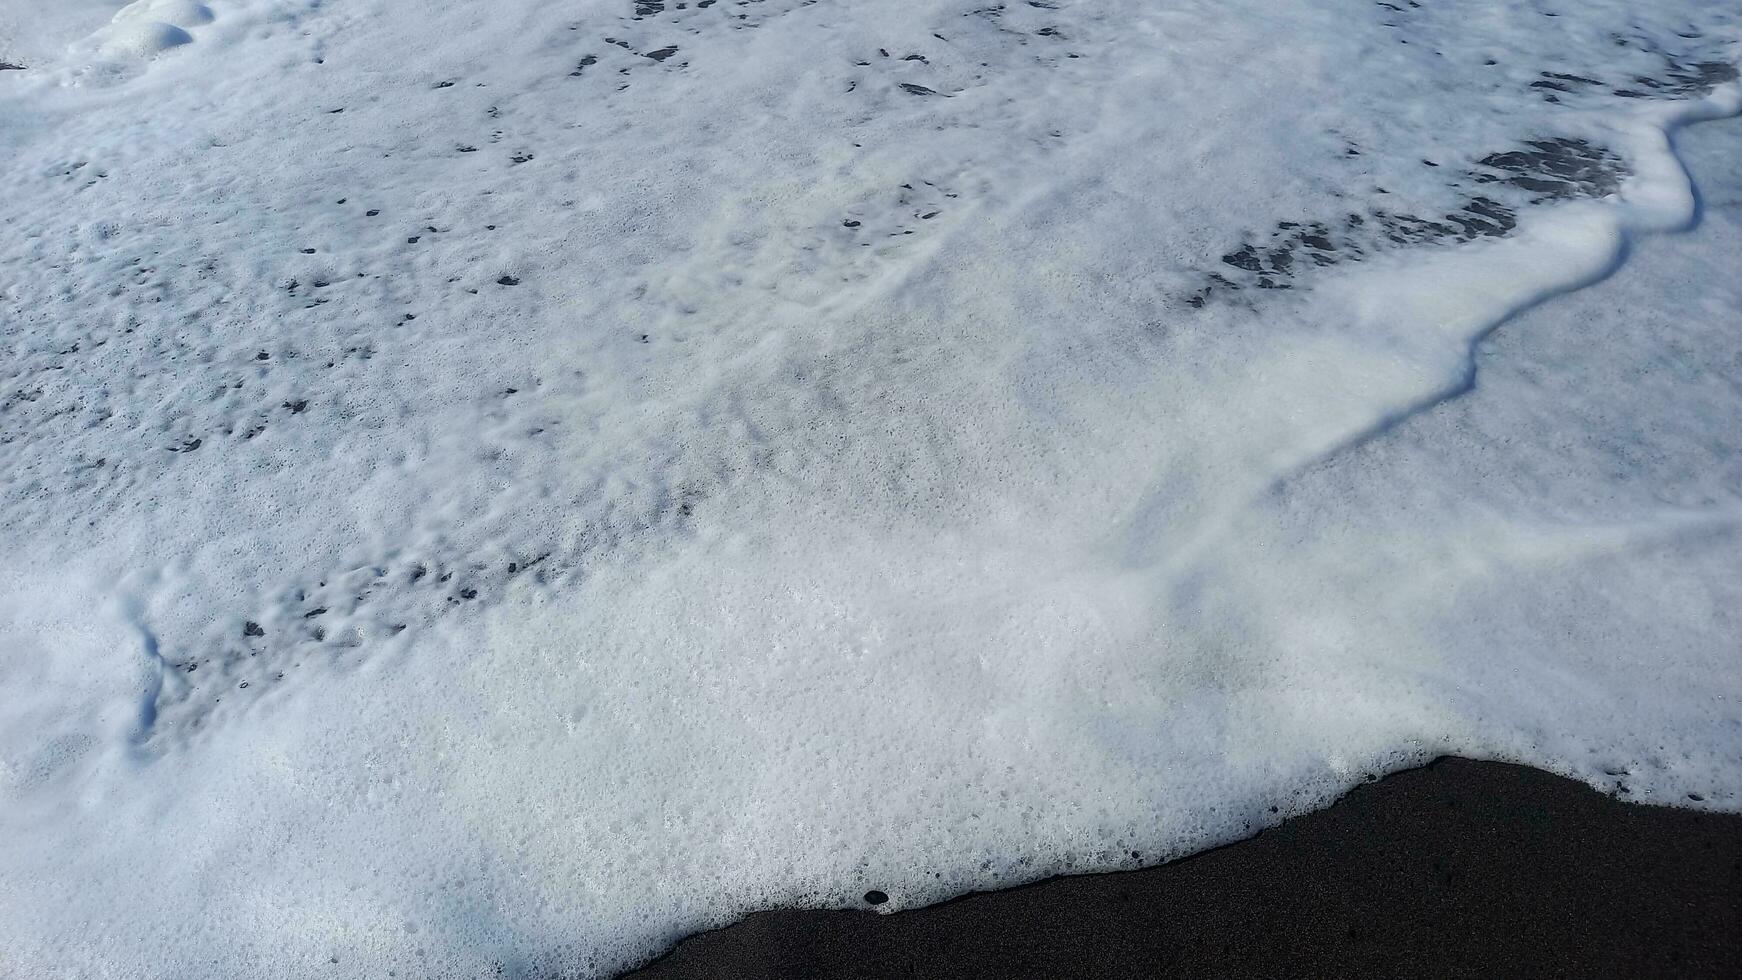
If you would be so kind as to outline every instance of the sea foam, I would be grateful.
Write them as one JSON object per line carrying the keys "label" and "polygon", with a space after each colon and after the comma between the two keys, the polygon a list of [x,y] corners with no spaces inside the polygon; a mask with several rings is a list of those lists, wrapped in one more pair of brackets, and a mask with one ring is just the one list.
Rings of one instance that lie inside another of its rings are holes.
{"label": "sea foam", "polygon": [[1276,3],[597,3],[263,0],[74,5],[53,20],[0,0],[0,24],[36,24],[23,70],[0,73],[6,227],[0,263],[0,972],[29,977],[609,975],[689,932],[769,904],[856,905],[874,888],[896,909],[1056,873],[1145,865],[1248,834],[1383,772],[1450,752],[1531,762],[1636,800],[1729,809],[1742,806],[1739,441],[1736,124],[1682,127],[1737,112],[1736,13],[1707,4]]}

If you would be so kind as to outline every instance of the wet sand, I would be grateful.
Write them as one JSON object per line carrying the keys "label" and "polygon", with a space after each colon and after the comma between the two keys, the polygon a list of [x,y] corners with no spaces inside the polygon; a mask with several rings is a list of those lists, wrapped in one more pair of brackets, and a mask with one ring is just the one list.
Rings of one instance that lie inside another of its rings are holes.
{"label": "wet sand", "polygon": [[1448,758],[1359,787],[1327,809],[1298,817],[1249,839],[1150,869],[1056,879],[888,915],[867,911],[769,911],[686,941],[630,977],[642,978],[946,978],[1217,976],[1521,976],[1742,977],[1742,815],[1629,804],[1569,780],[1523,766]]}

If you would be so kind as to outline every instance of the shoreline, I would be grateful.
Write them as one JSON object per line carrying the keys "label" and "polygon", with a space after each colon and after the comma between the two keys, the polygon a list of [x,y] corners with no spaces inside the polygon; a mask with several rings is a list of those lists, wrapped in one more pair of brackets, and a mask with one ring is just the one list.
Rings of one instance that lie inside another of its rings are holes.
{"label": "shoreline", "polygon": [[866,910],[773,910],[754,913],[729,926],[693,935],[623,978],[642,980],[695,977],[846,978],[1134,977],[1167,974],[1256,976],[1733,976],[1742,975],[1742,815],[1626,802],[1572,780],[1522,765],[1444,757],[1357,787],[1328,807],[1298,816],[1250,837],[1149,868],[1053,878],[885,915]]}

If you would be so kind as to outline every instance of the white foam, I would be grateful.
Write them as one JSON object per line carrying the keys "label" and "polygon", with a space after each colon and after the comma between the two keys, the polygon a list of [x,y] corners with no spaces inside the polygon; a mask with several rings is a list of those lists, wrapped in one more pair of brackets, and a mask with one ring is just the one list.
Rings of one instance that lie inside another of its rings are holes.
{"label": "white foam", "polygon": [[[621,3],[142,2],[56,23],[58,44],[93,38],[1,94],[0,437],[0,946],[17,976],[549,975],[610,973],[683,934],[766,904],[847,905],[877,887],[898,908],[1057,872],[1138,865],[1235,837],[1331,798],[1364,777],[1451,750],[1542,765],[1640,800],[1742,807],[1737,531],[1742,403],[1728,379],[1737,351],[1736,124],[1675,130],[1740,108],[1734,81],[1701,95],[1737,18],[1708,4],[1593,2],[1562,10],[1455,0],[1398,11],[1333,3],[764,3],[636,13]],[[1581,170],[1577,192],[1492,161],[1552,138]],[[1480,196],[1518,221],[1506,236],[1459,241],[1452,215]],[[1333,247],[1272,251],[1318,224]]]}
{"label": "white foam", "polygon": [[95,36],[97,49],[105,55],[113,56],[118,55],[149,58],[169,49],[193,42],[192,36],[179,26],[159,20],[146,19],[144,15],[123,17],[110,26]]}
{"label": "white foam", "polygon": [[184,29],[207,24],[213,22],[214,14],[209,6],[191,0],[136,0],[117,11],[113,19],[114,23],[124,23],[131,20],[154,20]]}

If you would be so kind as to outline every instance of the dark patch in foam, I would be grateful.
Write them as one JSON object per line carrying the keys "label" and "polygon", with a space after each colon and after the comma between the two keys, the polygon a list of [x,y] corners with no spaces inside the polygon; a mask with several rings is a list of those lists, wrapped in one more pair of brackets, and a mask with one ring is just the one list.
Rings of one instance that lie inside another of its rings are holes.
{"label": "dark patch in foam", "polygon": [[1626,171],[1615,155],[1582,139],[1555,138],[1527,141],[1525,149],[1491,154],[1479,160],[1478,165],[1492,172],[1472,172],[1473,180],[1482,183],[1502,182],[1539,195],[1532,203],[1581,197],[1596,197],[1614,193]]}
{"label": "dark patch in foam", "polygon": [[[185,641],[163,658],[167,666],[179,672],[185,680],[154,695],[151,706],[152,723],[140,736],[148,739],[156,728],[172,727],[184,733],[205,728],[223,695],[246,689],[258,694],[291,677],[305,663],[370,650],[382,641],[410,633],[468,609],[498,605],[527,590],[546,593],[574,584],[594,557],[645,533],[687,528],[711,491],[699,486],[679,485],[659,497],[636,519],[592,526],[571,544],[536,546],[504,558],[482,559],[454,554],[392,560],[331,573],[287,587],[244,620],[241,649],[232,641],[235,618],[216,620],[230,625],[206,632],[206,640]],[[518,394],[513,388],[499,397]]]}
{"label": "dark patch in foam", "polygon": [[[1516,229],[1518,207],[1555,201],[1604,196],[1615,192],[1627,171],[1621,160],[1610,151],[1581,139],[1558,137],[1527,141],[1521,148],[1484,155],[1451,186],[1490,185],[1491,193],[1470,195],[1454,210],[1432,218],[1376,206],[1361,213],[1350,212],[1340,219],[1305,222],[1280,221],[1263,242],[1248,241],[1221,256],[1222,269],[1206,274],[1204,284],[1185,298],[1188,305],[1199,309],[1217,295],[1225,295],[1249,288],[1288,289],[1308,270],[1360,259],[1386,248],[1462,243],[1485,237],[1503,237]],[[1526,194],[1509,203],[1495,198],[1503,187]],[[1360,156],[1360,151],[1350,146],[1345,156]],[[1438,164],[1424,160],[1423,167],[1438,168]]]}

